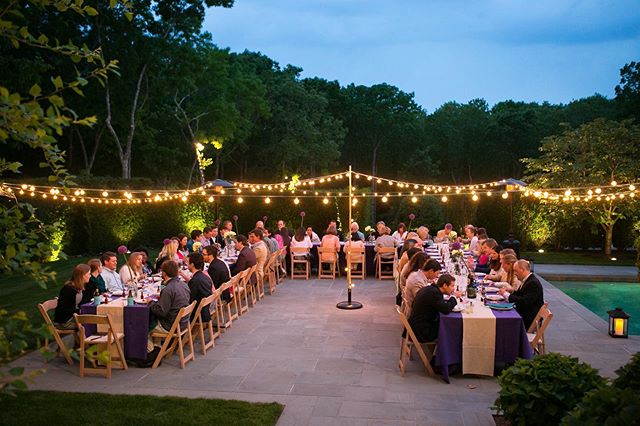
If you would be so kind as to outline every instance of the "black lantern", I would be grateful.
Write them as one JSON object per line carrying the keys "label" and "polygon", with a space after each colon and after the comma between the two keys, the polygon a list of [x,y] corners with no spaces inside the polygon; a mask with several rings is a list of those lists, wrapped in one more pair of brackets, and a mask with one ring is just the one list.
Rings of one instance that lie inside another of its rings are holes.
{"label": "black lantern", "polygon": [[628,320],[631,317],[620,308],[618,307],[613,310],[607,312],[609,315],[609,336],[616,338],[628,338]]}

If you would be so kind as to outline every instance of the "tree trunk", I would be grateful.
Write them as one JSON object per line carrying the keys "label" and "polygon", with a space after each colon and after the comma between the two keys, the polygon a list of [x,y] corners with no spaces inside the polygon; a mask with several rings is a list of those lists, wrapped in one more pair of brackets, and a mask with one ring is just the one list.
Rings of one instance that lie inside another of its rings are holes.
{"label": "tree trunk", "polygon": [[605,256],[610,257],[611,257],[612,247],[612,241],[613,225],[611,225],[603,224],[602,226],[605,232],[605,239],[604,252]]}

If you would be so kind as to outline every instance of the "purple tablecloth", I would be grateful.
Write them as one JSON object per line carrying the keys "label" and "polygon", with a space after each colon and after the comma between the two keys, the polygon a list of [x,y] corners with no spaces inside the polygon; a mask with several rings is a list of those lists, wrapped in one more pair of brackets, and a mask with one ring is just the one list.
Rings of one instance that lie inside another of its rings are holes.
{"label": "purple tablecloth", "polygon": [[[514,310],[505,311],[493,311],[496,321],[495,363],[512,363],[518,358],[531,359],[533,356],[521,316]],[[439,330],[436,359],[436,365],[441,371],[445,381],[449,383],[449,365],[462,364],[462,352],[463,322],[461,313],[451,313],[447,315],[440,314]]]}
{"label": "purple tablecloth", "polygon": [[[136,304],[133,306],[128,306],[124,307],[124,345],[125,357],[128,359],[139,359],[146,360],[147,352],[147,342],[149,330],[149,322],[150,310],[147,304]],[[90,303],[81,305],[80,310],[81,314],[96,314],[97,308],[94,304]],[[96,332],[96,325],[86,326],[86,332],[90,335]]]}

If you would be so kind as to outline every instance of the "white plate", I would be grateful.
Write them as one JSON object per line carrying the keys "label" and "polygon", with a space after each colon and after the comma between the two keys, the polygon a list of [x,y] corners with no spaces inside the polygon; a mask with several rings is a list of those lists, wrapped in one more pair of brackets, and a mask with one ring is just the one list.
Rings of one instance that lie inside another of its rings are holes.
{"label": "white plate", "polygon": [[496,301],[504,301],[504,297],[500,295],[496,294],[490,294],[485,296],[487,300]]}
{"label": "white plate", "polygon": [[497,293],[499,290],[499,288],[495,287],[487,287],[485,286],[484,288],[486,293]]}
{"label": "white plate", "polygon": [[465,310],[466,308],[467,307],[463,304],[458,304],[452,308],[452,311],[455,312],[461,312]]}

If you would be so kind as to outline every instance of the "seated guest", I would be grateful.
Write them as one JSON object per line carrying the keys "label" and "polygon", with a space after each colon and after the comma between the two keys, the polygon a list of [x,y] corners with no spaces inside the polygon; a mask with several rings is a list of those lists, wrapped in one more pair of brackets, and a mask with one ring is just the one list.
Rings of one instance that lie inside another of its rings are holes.
{"label": "seated guest", "polygon": [[382,231],[386,226],[385,222],[383,221],[378,221],[376,224],[376,235],[374,236],[378,237],[378,236],[382,235]]}
{"label": "seated guest", "polygon": [[[451,312],[453,308],[457,303],[456,297],[461,297],[459,292],[454,292],[455,286],[455,280],[453,276],[444,273],[437,281],[436,285],[432,285],[424,287],[418,292],[413,303],[411,315],[408,321],[419,342],[431,342],[437,340],[439,325],[439,313],[446,314]],[[451,296],[453,293],[455,297],[451,297],[446,301],[443,299],[445,294]]]}
{"label": "seated guest", "polygon": [[212,244],[212,239],[213,231],[211,227],[207,226],[203,229],[202,235],[200,237],[201,247],[206,247]]}
{"label": "seated guest", "polygon": [[268,249],[266,245],[262,240],[263,236],[262,228],[256,228],[249,233],[249,242],[251,248],[255,254],[257,267],[256,272],[257,278],[259,282],[263,282],[264,276],[264,268],[267,261],[268,253]]}
{"label": "seated guest", "polygon": [[288,247],[290,245],[291,237],[292,234],[286,226],[284,220],[278,220],[277,223],[277,228],[279,232],[278,232],[282,238],[283,242],[283,245]]}
{"label": "seated guest", "polygon": [[[149,299],[148,302],[151,313],[158,319],[157,325],[150,330],[150,332],[157,331],[168,333],[170,330],[181,308],[188,306],[190,303],[190,290],[186,283],[181,280],[178,275],[179,271],[179,267],[177,262],[173,260],[166,260],[160,266],[163,282],[165,286],[161,291],[157,301]],[[153,342],[149,334],[147,349],[149,353],[155,348]],[[184,330],[188,327],[188,318],[184,318],[180,323],[181,329]]]}
{"label": "seated guest", "polygon": [[444,242],[449,240],[453,229],[453,225],[451,223],[447,223],[444,228],[444,229],[438,231],[435,240],[435,242]]}
{"label": "seated guest", "polygon": [[187,243],[187,249],[190,253],[194,251],[193,248],[193,244],[196,242],[200,242],[200,238],[202,234],[203,233],[199,230],[192,230],[190,234],[190,238]]}
{"label": "seated guest", "polygon": [[55,310],[53,322],[55,327],[59,329],[78,329],[73,316],[74,313],[79,313],[79,306],[82,302],[85,284],[89,282],[90,276],[90,267],[85,264],[79,264],[74,269],[70,280],[65,283],[60,290],[57,305]]}
{"label": "seated guest", "polygon": [[515,255],[508,254],[504,255],[501,254],[502,261],[501,262],[501,273],[497,282],[495,286],[505,288],[506,292],[512,293],[519,289],[521,285],[520,281],[515,275],[514,265],[518,260]]}
{"label": "seated guest", "polygon": [[427,260],[429,260],[429,256],[421,250],[415,247],[406,252],[407,256],[409,256],[409,261],[405,265],[399,275],[398,283],[398,287],[401,297],[404,293],[404,290],[408,276],[413,272],[420,270],[424,265]]}
{"label": "seated guest", "polygon": [[320,260],[324,262],[331,262],[336,260],[336,256],[340,248],[340,241],[337,235],[337,230],[335,225],[329,225],[326,233],[323,237],[321,241],[320,247],[325,248],[330,248],[334,249],[336,254],[327,253],[323,253]]}
{"label": "seated guest", "polygon": [[91,270],[91,274],[89,282],[86,287],[91,287],[95,292],[96,287],[101,294],[107,291],[106,285],[104,280],[101,275],[102,267],[101,263],[99,259],[92,259],[87,262]]}
{"label": "seated guest", "polygon": [[[239,253],[236,262],[233,266],[231,270],[234,276],[243,271],[252,267],[257,264],[256,254],[251,249],[248,244],[247,237],[241,234],[237,236],[236,249]],[[251,276],[250,284],[255,285],[257,281],[255,274]]]}
{"label": "seated guest", "polygon": [[[215,288],[217,289],[230,280],[231,276],[230,270],[227,264],[218,257],[219,253],[219,249],[215,246],[208,246],[203,249],[203,260],[209,263],[209,265],[207,270],[208,274],[212,281]],[[228,288],[222,295],[222,299],[227,302],[231,300],[230,290]]]}
{"label": "seated guest", "polygon": [[353,221],[351,224],[350,229],[350,231],[353,235],[353,233],[357,233],[360,238],[361,242],[365,240],[365,236],[364,235],[359,229],[359,225],[357,222]]}
{"label": "seated guest", "polygon": [[476,229],[473,225],[469,224],[464,227],[466,241],[469,245],[469,250],[476,259],[479,255],[479,249],[477,233]]}
{"label": "seated guest", "polygon": [[[515,255],[515,252],[511,249],[504,249],[500,251],[499,256],[500,267],[497,270],[493,268],[497,265],[490,263],[491,269],[489,273],[485,278],[486,280],[495,281],[500,281],[503,274],[502,261],[505,255]],[[489,255],[490,259],[491,259],[491,254]]]}
{"label": "seated guest", "polygon": [[105,283],[107,291],[113,294],[121,294],[125,291],[125,287],[122,282],[120,275],[116,272],[117,264],[117,258],[115,253],[111,252],[104,252],[100,259],[102,263],[102,268],[101,275]]}
{"label": "seated guest", "polygon": [[[345,255],[351,248],[364,249],[364,243],[357,232],[351,234],[351,240],[346,242],[343,248]],[[353,262],[363,262],[363,253],[350,252],[350,260],[353,264]],[[359,268],[359,264],[354,267]],[[346,262],[349,264],[349,261]]]}
{"label": "seated guest", "polygon": [[262,220],[258,220],[255,225],[255,226],[254,230],[255,228],[259,228],[261,229],[265,228],[264,222]]}
{"label": "seated guest", "polygon": [[188,240],[186,235],[182,233],[181,233],[177,235],[178,245],[177,253],[179,260],[185,260],[189,253],[190,253],[187,246]]}
{"label": "seated guest", "polygon": [[398,264],[398,272],[402,272],[403,268],[408,262],[410,258],[410,255],[406,255],[408,251],[413,248],[417,248],[418,250],[422,251],[422,247],[416,247],[416,240],[412,239],[407,239],[403,244]]}
{"label": "seated guest", "polygon": [[211,239],[211,244],[217,245],[221,248],[223,248],[225,243],[224,242],[224,238],[220,235],[220,231],[217,227],[213,226],[211,232],[211,236],[210,241]]}
{"label": "seated guest", "polygon": [[328,233],[328,229],[332,226],[335,227],[336,231],[336,236],[338,237],[339,241],[343,241],[343,236],[337,231],[338,227],[336,220],[330,220],[328,224],[327,229],[324,234]]}
{"label": "seated guest", "polygon": [[417,233],[412,231],[409,231],[407,235],[407,240],[412,240],[414,241],[416,246],[421,247],[423,247],[424,243]]}
{"label": "seated guest", "polygon": [[126,264],[122,266],[119,272],[120,277],[122,282],[125,286],[135,284],[140,280],[145,277],[142,271],[142,257],[141,253],[134,252],[130,255]]}
{"label": "seated guest", "polygon": [[233,225],[231,221],[227,220],[225,220],[222,225],[220,232],[224,238],[224,234],[225,234],[230,231],[233,231]]}
{"label": "seated guest", "polygon": [[391,235],[394,239],[396,248],[397,247],[401,247],[405,240],[407,236],[407,230],[406,225],[402,222],[401,221],[398,225],[397,230]]}
{"label": "seated guest", "polygon": [[[198,305],[201,299],[212,295],[213,283],[211,278],[203,272],[204,264],[204,259],[201,253],[196,252],[188,255],[188,268],[192,275],[188,283],[190,294],[189,302],[197,301]],[[209,307],[202,308],[201,315],[203,323],[209,322],[211,318],[210,316]]]}
{"label": "seated guest", "polygon": [[475,272],[479,272],[487,274],[489,273],[491,269],[490,264],[493,254],[496,253],[494,249],[496,248],[497,244],[494,239],[487,239],[482,243],[477,265],[476,264]]}
{"label": "seated guest", "polygon": [[439,262],[434,259],[428,259],[419,270],[409,274],[406,280],[403,296],[405,303],[405,313],[408,317],[410,314],[412,305],[418,291],[422,288],[430,285],[437,279],[441,266]]}
{"label": "seated guest", "polygon": [[277,240],[274,238],[272,238],[271,232],[269,228],[264,228],[263,231],[263,241],[267,247],[270,255],[278,251],[279,247]]}
{"label": "seated guest", "polygon": [[306,234],[312,243],[320,243],[320,239],[318,235],[313,230],[311,226],[308,226],[306,230]]}
{"label": "seated guest", "polygon": [[144,275],[149,276],[154,273],[153,272],[153,266],[149,261],[149,257],[148,250],[144,247],[139,247],[135,249],[134,248],[133,252],[137,252],[141,254],[142,258],[142,271]]}
{"label": "seated guest", "polygon": [[510,303],[515,303],[515,308],[522,317],[525,325],[525,329],[529,328],[538,312],[544,302],[543,288],[537,277],[531,272],[529,262],[525,260],[518,260],[514,265],[514,274],[522,283],[519,289],[512,293],[503,288],[499,290],[499,294],[503,295]]}
{"label": "seated guest", "polygon": [[284,242],[284,238],[282,237],[280,229],[276,229],[271,235],[278,245],[279,250],[285,246]]}
{"label": "seated guest", "polygon": [[429,233],[429,228],[425,226],[420,226],[417,230],[418,237],[422,240],[422,246],[426,246],[427,245],[429,241],[433,239],[431,235]]}
{"label": "seated guest", "polygon": [[488,237],[486,229],[482,227],[478,227],[476,230],[477,232],[478,242],[479,246],[483,241],[485,241],[490,237]]}
{"label": "seated guest", "polygon": [[306,249],[306,253],[297,253],[295,257],[298,258],[310,258],[310,250],[313,246],[309,238],[306,234],[305,228],[300,227],[296,232],[290,242],[290,248],[299,248]]}
{"label": "seated guest", "polygon": [[[378,252],[380,247],[389,248],[395,248],[395,242],[394,238],[390,234],[390,230],[387,226],[382,230],[382,234],[375,240],[374,252]],[[393,253],[389,253],[382,255],[383,259],[387,260],[395,258]]]}
{"label": "seated guest", "polygon": [[156,271],[160,271],[161,265],[167,260],[171,260],[177,262],[179,261],[177,254],[178,242],[174,239],[165,240],[163,247],[159,253],[157,258],[155,267]]}

